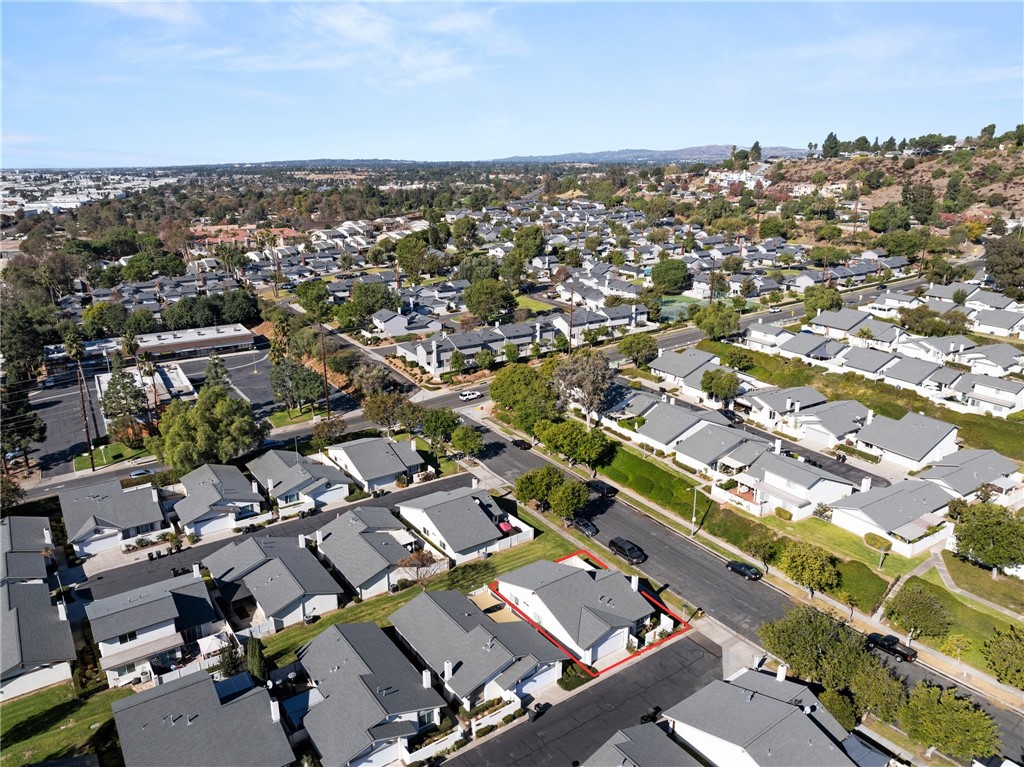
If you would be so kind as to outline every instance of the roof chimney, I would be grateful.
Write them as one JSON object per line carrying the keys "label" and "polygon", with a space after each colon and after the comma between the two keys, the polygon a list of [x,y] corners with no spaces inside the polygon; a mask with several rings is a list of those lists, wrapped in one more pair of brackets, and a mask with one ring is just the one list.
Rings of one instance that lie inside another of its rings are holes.
{"label": "roof chimney", "polygon": [[479,479],[477,476],[473,475],[471,478],[471,486],[474,490],[475,489],[479,487]]}
{"label": "roof chimney", "polygon": [[280,708],[278,700],[271,699],[270,701],[271,721],[276,723],[280,721]]}
{"label": "roof chimney", "polygon": [[630,575],[630,583],[631,587],[635,592],[639,592],[639,577],[636,575]]}
{"label": "roof chimney", "polygon": [[202,577],[201,573],[200,564],[198,563],[193,563],[192,568],[193,578],[198,579]]}
{"label": "roof chimney", "polygon": [[424,669],[422,672],[422,685],[424,689],[430,689],[432,685],[431,682],[431,673],[429,669]]}
{"label": "roof chimney", "polygon": [[315,540],[318,547],[322,546],[323,536],[322,529],[318,529],[315,534]]}
{"label": "roof chimney", "polygon": [[781,454],[782,448],[782,442],[781,438],[776,438],[775,443],[774,451],[777,455]]}
{"label": "roof chimney", "polygon": [[43,536],[45,544],[53,544],[50,527],[44,526],[43,531]]}
{"label": "roof chimney", "polygon": [[866,476],[861,480],[860,487],[860,492],[867,492],[871,489],[872,481],[871,476]]}
{"label": "roof chimney", "polygon": [[874,414],[873,410],[869,409],[868,410],[865,421],[865,425],[871,424],[873,419]]}
{"label": "roof chimney", "polygon": [[450,660],[446,660],[444,664],[444,681],[450,681],[453,675],[453,665]]}
{"label": "roof chimney", "polygon": [[306,544],[306,540],[305,535],[300,533],[299,535],[298,533],[298,541],[300,548],[305,548]]}
{"label": "roof chimney", "polygon": [[787,664],[780,664],[777,670],[776,675],[776,681],[782,682],[786,680]]}
{"label": "roof chimney", "polygon": [[786,398],[785,403],[785,411],[788,412],[792,410],[793,406],[793,400],[790,398]]}
{"label": "roof chimney", "polygon": [[62,597],[57,603],[58,616],[61,621],[67,621],[68,619],[65,602]]}

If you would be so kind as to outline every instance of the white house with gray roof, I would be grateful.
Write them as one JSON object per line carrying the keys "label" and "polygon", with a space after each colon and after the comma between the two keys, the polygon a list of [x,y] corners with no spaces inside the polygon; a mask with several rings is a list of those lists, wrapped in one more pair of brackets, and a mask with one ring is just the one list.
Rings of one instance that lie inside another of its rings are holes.
{"label": "white house with gray roof", "polygon": [[846,754],[843,745],[849,735],[806,686],[785,679],[785,666],[778,677],[748,669],[724,681],[714,681],[663,713],[676,737],[703,757],[704,762],[719,767],[856,767],[856,763]]}
{"label": "white house with gray roof", "polygon": [[873,412],[859,402],[852,400],[836,400],[827,402],[791,413],[780,422],[777,428],[801,443],[808,443],[819,448],[832,449],[852,438],[873,419]]}
{"label": "white house with gray roof", "polygon": [[967,449],[958,451],[933,463],[919,474],[919,478],[933,482],[956,498],[971,502],[978,501],[983,490],[989,494],[992,502],[1014,509],[1024,504],[1024,474],[1017,463],[992,450]]}
{"label": "white house with gray roof", "polygon": [[799,413],[805,409],[825,403],[826,399],[819,391],[807,386],[760,389],[738,398],[740,402],[748,406],[750,419],[770,428],[774,427],[788,416]]}
{"label": "white house with gray roof", "polygon": [[76,657],[75,647],[64,604],[54,605],[48,584],[43,582],[12,581],[0,583],[0,701],[5,701],[71,679],[71,663]]}
{"label": "white house with gray roof", "polygon": [[0,519],[0,582],[14,581],[43,583],[47,579],[48,567],[55,563],[53,538],[49,520],[44,517],[35,517],[11,515]]}
{"label": "white house with gray roof", "polygon": [[195,673],[112,702],[114,719],[126,767],[252,767],[286,767],[296,760],[282,725],[279,706],[264,687],[256,686],[247,674],[217,683],[206,673]]}
{"label": "white house with gray roof", "polygon": [[369,623],[334,624],[297,652],[298,660],[310,681],[311,689],[283,702],[286,716],[298,735],[305,731],[323,767],[379,767],[393,763],[406,755],[409,741],[427,727],[438,724],[444,700],[433,688],[428,675],[417,670],[379,627]]}
{"label": "white house with gray roof", "polygon": [[920,479],[908,479],[884,488],[877,488],[833,502],[832,523],[860,537],[872,533],[891,541],[893,552],[906,557],[912,557],[944,541],[952,531],[952,525],[944,520],[952,496],[936,484]]}
{"label": "white house with gray roof", "polygon": [[229,465],[204,464],[181,478],[186,497],[174,504],[174,512],[181,527],[185,532],[201,536],[240,527],[267,519],[270,515],[260,516],[263,498],[256,488],[256,483],[248,481],[237,467]]}
{"label": "white house with gray roof", "polygon": [[722,479],[744,471],[763,453],[770,449],[769,441],[748,432],[714,424],[709,424],[678,441],[675,446],[675,456],[677,461],[695,472],[705,472],[718,479]]}
{"label": "white house with gray roof", "polygon": [[107,550],[125,547],[141,536],[149,537],[167,525],[158,497],[156,488],[149,484],[123,489],[118,479],[110,479],[83,487],[64,490],[58,494],[68,539],[78,557],[86,557]]}
{"label": "white house with gray roof", "polygon": [[271,500],[277,502],[280,516],[285,517],[328,505],[343,502],[351,492],[352,480],[336,466],[313,460],[294,451],[272,450],[247,463],[246,467]]}
{"label": "white house with gray roof", "polygon": [[997,377],[1004,377],[1011,374],[1024,372],[1024,350],[1009,344],[1001,343],[974,347],[955,356],[955,361],[961,364],[969,365],[972,373]]}
{"label": "white house with gray roof", "polygon": [[423,457],[417,452],[412,440],[396,442],[380,437],[369,437],[328,446],[323,453],[313,455],[313,459],[335,465],[353,478],[362,490],[369,492],[395,484],[400,476],[410,481],[416,473],[422,471],[425,464]]}
{"label": "white house with gray roof", "polygon": [[225,603],[231,606],[236,616],[241,619],[239,605],[244,610],[246,620],[253,626],[271,623],[273,631],[301,622],[306,615],[322,615],[338,608],[343,590],[305,545],[305,539],[300,534],[298,542],[292,537],[256,537],[234,542],[203,558]]}
{"label": "white house with gray roof", "polygon": [[[424,541],[407,527],[387,508],[361,506],[344,511],[314,533],[318,556],[333,567],[353,592],[363,599],[386,593],[402,579],[413,581],[447,570],[447,560],[425,545]],[[418,567],[408,560],[415,552],[424,552]],[[435,560],[433,564],[428,563],[428,554]]]}
{"label": "white house with gray roof", "polygon": [[461,564],[533,539],[535,531],[531,526],[503,511],[486,491],[471,486],[447,491],[435,492],[399,503],[397,507],[400,516],[457,565]]}
{"label": "white house with gray roof", "polygon": [[774,353],[776,349],[793,337],[793,333],[784,328],[758,321],[746,327],[742,333],[744,345],[753,350]]}
{"label": "white house with gray roof", "polygon": [[1024,381],[1012,378],[999,378],[971,373],[965,373],[957,376],[950,388],[969,411],[981,414],[990,414],[997,417],[1005,418],[1010,415],[1024,410]]}
{"label": "white house with gray roof", "polygon": [[655,723],[649,722],[616,731],[600,748],[582,763],[582,767],[700,767],[701,763],[681,746],[666,729]]}
{"label": "white house with gray roof", "polygon": [[85,608],[92,634],[100,653],[99,663],[106,675],[108,686],[115,687],[168,672],[171,664],[182,660],[186,648],[214,632],[216,618],[207,587],[196,566],[193,572],[149,585],[131,588],[121,593],[89,603]]}
{"label": "white house with gray roof", "polygon": [[847,497],[857,489],[853,482],[802,461],[771,452],[764,452],[744,471],[734,476],[738,486],[730,490],[725,490],[717,485],[713,486],[712,496],[716,499],[726,501],[758,516],[773,512],[777,508],[783,508],[790,512],[797,521],[811,516],[819,504],[831,505],[835,501]]}
{"label": "white house with gray roof", "polygon": [[661,398],[645,392],[634,392],[600,416],[602,424],[656,450],[672,452],[678,441],[698,431],[708,423],[727,427],[730,423],[718,410],[698,411],[677,405],[675,399],[663,394]]}
{"label": "white house with gray roof", "polygon": [[[457,591],[431,591],[421,594],[392,614],[390,619],[403,641],[423,664],[439,678],[446,697],[469,709],[486,700],[497,698],[520,700],[558,681],[566,655],[525,622],[518,620],[496,622],[468,597]],[[511,615],[507,606],[504,615]]]}
{"label": "white house with gray roof", "polygon": [[[721,409],[727,403],[709,397],[700,386],[705,373],[722,369],[731,370],[720,365],[720,357],[693,347],[682,352],[660,351],[659,356],[649,364],[649,369],[662,377],[668,384],[679,389],[678,396],[713,409]],[[748,376],[737,372],[740,383],[740,396],[758,387],[758,382]]]}
{"label": "white house with gray roof", "polygon": [[955,452],[958,448],[958,428],[948,423],[914,413],[908,413],[902,418],[897,420],[882,416],[877,416],[858,432],[855,443],[857,449],[879,457],[883,461],[911,470],[917,471]]}
{"label": "white house with gray roof", "polygon": [[655,611],[651,603],[638,593],[637,582],[614,570],[595,570],[575,557],[570,564],[540,560],[498,577],[498,590],[515,608],[550,634],[569,652],[585,664],[593,665],[613,654],[625,650],[631,637],[635,637],[643,624],[654,616]]}

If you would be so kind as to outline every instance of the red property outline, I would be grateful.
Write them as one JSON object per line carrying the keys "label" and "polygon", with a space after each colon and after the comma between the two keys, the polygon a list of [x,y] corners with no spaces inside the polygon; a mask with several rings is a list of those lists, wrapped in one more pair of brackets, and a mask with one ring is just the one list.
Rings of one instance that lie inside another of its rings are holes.
{"label": "red property outline", "polygon": [[[692,628],[688,622],[668,608],[665,603],[656,599],[644,591],[638,592],[654,606],[672,617],[678,624],[678,628],[667,636],[655,642],[606,668],[593,671],[581,661],[540,625],[526,615],[497,589],[497,580],[487,584],[488,590],[512,609],[515,614],[530,625],[564,653],[568,658],[593,679],[687,632]],[[584,548],[555,560],[559,564],[576,556],[591,560],[605,570],[611,569],[603,561]]]}

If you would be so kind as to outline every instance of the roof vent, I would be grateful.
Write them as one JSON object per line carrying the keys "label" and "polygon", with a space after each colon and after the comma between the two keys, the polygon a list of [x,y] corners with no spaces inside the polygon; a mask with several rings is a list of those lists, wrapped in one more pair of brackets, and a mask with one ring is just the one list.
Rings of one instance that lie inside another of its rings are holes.
{"label": "roof vent", "polygon": [[750,691],[747,697],[747,701],[750,702],[754,697],[755,693],[754,691]]}

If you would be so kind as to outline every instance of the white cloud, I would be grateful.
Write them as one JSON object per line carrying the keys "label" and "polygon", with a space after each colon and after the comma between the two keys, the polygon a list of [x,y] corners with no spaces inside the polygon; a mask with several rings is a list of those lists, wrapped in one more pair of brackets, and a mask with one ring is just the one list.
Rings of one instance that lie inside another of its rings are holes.
{"label": "white cloud", "polygon": [[87,0],[92,4],[102,6],[127,16],[158,21],[171,25],[178,26],[193,25],[201,21],[202,17],[195,5],[185,0],[151,1],[125,0]]}
{"label": "white cloud", "polygon": [[8,132],[4,132],[0,138],[0,143],[7,145],[22,145],[38,143],[44,140],[44,137],[36,135],[14,133]]}

